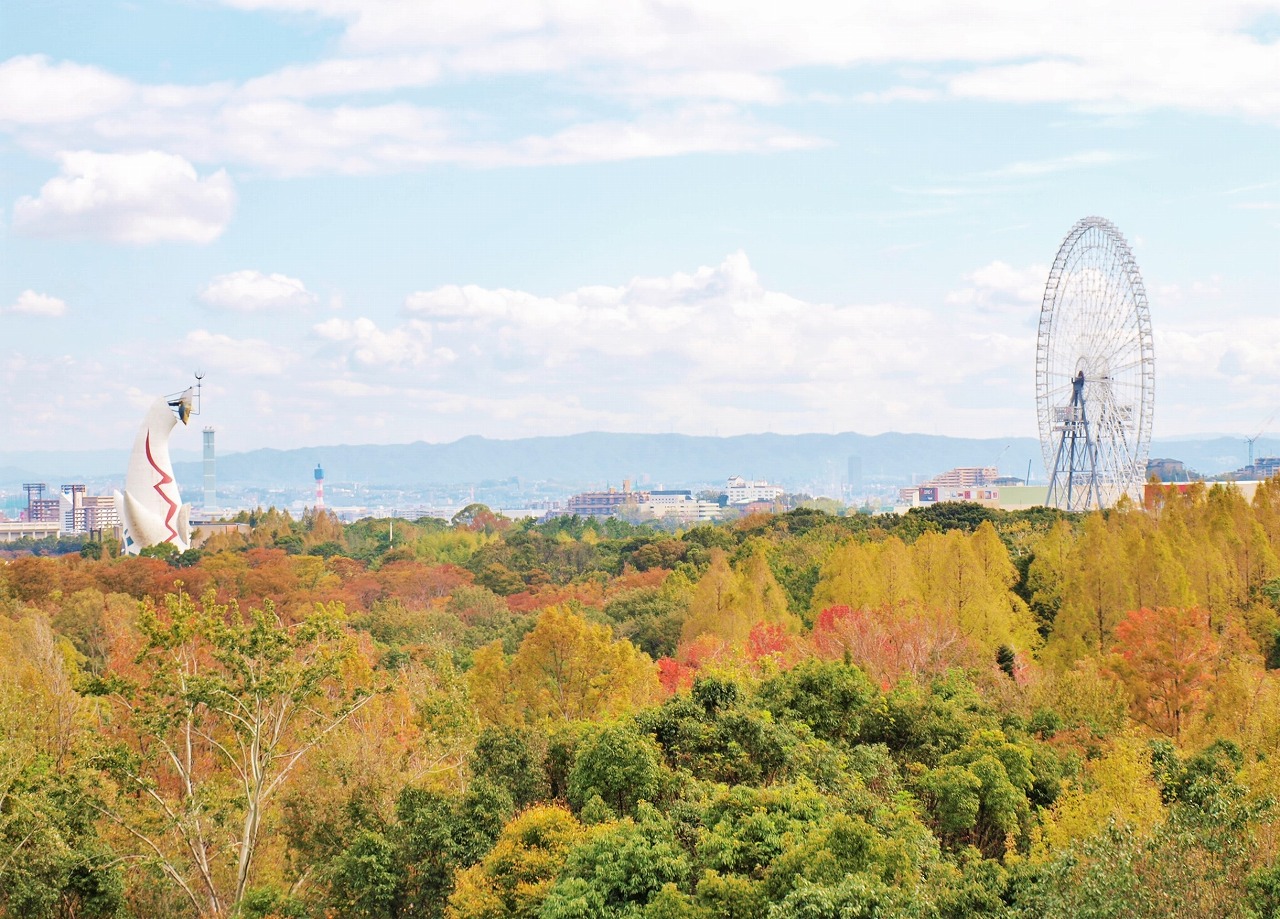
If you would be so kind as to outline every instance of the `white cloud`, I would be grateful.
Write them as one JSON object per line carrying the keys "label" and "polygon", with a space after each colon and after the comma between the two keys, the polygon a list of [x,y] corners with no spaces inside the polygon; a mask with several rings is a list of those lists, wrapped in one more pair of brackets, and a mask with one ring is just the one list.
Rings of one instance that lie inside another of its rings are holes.
{"label": "white cloud", "polygon": [[60,153],[61,174],[46,182],[37,198],[24,196],[15,203],[13,223],[16,232],[34,236],[102,238],[114,242],[140,245],[168,241],[207,243],[219,237],[229,222],[235,207],[235,192],[231,179],[223,169],[201,179],[190,162],[180,156],[155,151],[127,154],[109,154],[83,151]]}
{"label": "white cloud", "polygon": [[[1268,14],[1267,5],[1245,0],[1230,0],[1209,6],[1195,0],[1138,0],[1121,5],[1050,6],[994,0],[960,5],[939,0],[889,6],[869,0],[835,4],[820,0],[742,2],[636,0],[620,4],[543,3],[538,0],[499,0],[425,8],[398,0],[223,0],[241,8],[309,12],[344,22],[344,45],[364,54],[426,48],[440,55],[447,73],[562,73],[578,68],[633,74],[635,92],[686,83],[687,99],[701,96],[694,73],[776,74],[790,69],[892,63],[917,65],[920,78],[864,96],[871,100],[931,97],[939,86],[957,96],[1016,102],[1049,101],[1138,108],[1165,107],[1219,111],[1273,118],[1280,114],[1280,43],[1262,41],[1249,31],[1251,24]],[[941,64],[967,66],[936,75],[928,68]],[[1124,36],[1143,35],[1139,44]]]}
{"label": "white cloud", "polygon": [[579,123],[549,136],[529,136],[475,155],[471,158],[485,165],[533,165],[615,161],[624,159],[671,156],[698,153],[809,149],[823,145],[822,140],[771,125],[757,123],[734,106],[709,104],[685,107],[673,113],[664,113],[626,121],[608,121]]}
{"label": "white cloud", "polygon": [[428,324],[417,321],[411,321],[391,331],[381,331],[372,320],[362,317],[352,321],[336,317],[314,326],[313,331],[321,339],[341,345],[344,351],[357,366],[384,369],[403,367],[422,367],[429,360],[432,335]]}
{"label": "white cloud", "polygon": [[65,315],[67,311],[67,304],[61,299],[28,289],[22,292],[17,299],[9,308],[9,312],[44,317],[60,317]]}
{"label": "white cloud", "polygon": [[1063,53],[1032,62],[995,65],[959,74],[949,81],[948,88],[956,96],[1017,103],[1068,102],[1100,110],[1127,110],[1161,108],[1204,111],[1274,119],[1280,116],[1280,83],[1274,77],[1280,66],[1280,42],[1262,43],[1243,31],[1227,32],[1228,15],[1222,23],[1188,28],[1177,22],[1149,35],[1142,43],[1112,42],[1063,48]]}
{"label": "white cloud", "polygon": [[[160,338],[110,346],[97,355],[106,368],[147,353],[130,382],[144,394],[174,391],[193,368],[205,369],[208,423],[226,426],[246,447],[324,442],[448,440],[468,434],[509,437],[597,430],[728,434],[765,430],[792,433],[833,430],[1032,433],[1036,323],[1046,268],[992,261],[968,271],[943,303],[895,302],[832,303],[793,295],[766,282],[743,252],[700,268],[553,293],[452,284],[409,294],[400,319],[347,318],[355,307],[317,323],[302,315],[280,318],[312,333],[291,335],[289,344],[198,329],[171,343]],[[1249,319],[1249,336],[1240,336],[1204,316],[1234,315],[1230,287],[1213,279],[1174,288],[1152,277],[1161,426],[1166,430],[1221,429],[1223,405],[1247,405],[1255,427],[1279,395],[1272,358],[1280,347],[1280,320]],[[139,411],[112,383],[106,394],[93,383],[112,374],[91,360],[0,350],[0,417],[17,418],[21,403],[45,390],[88,391],[103,401],[97,436],[127,445]],[[50,403],[50,412],[70,411],[67,399]],[[1228,393],[1206,403],[1204,392]]]}
{"label": "white cloud", "polygon": [[120,108],[134,96],[135,88],[131,83],[97,68],[66,62],[54,64],[44,55],[14,57],[0,63],[0,124],[45,125],[78,121]]}
{"label": "white cloud", "polygon": [[[941,318],[926,310],[898,303],[840,305],[810,302],[765,287],[744,253],[735,253],[717,265],[663,277],[640,277],[618,286],[589,286],[551,297],[518,290],[451,285],[408,295],[405,310],[430,330],[432,344],[461,356],[452,366],[424,360],[433,387],[435,411],[476,412],[491,419],[501,404],[522,432],[596,426],[614,430],[703,429],[711,417],[722,430],[826,430],[835,418],[843,427],[861,430],[918,429],[949,411],[977,411],[961,384],[980,384],[1015,368],[1034,348],[1034,331],[983,318],[988,306],[982,298],[971,299]],[[988,268],[975,273],[983,289],[1020,291],[1022,284]],[[329,339],[356,340],[349,324],[326,323]],[[993,404],[1009,398],[991,388]],[[404,335],[402,327],[382,334]]]}
{"label": "white cloud", "polygon": [[622,93],[646,99],[700,99],[723,100],[731,102],[775,105],[784,101],[786,97],[783,81],[775,76],[745,71],[696,71],[664,72],[623,78]]}
{"label": "white cloud", "polygon": [[260,339],[236,339],[224,334],[199,329],[191,331],[177,346],[177,354],[194,361],[200,368],[234,376],[281,376],[299,360],[298,354],[288,348],[274,345]]}
{"label": "white cloud", "polygon": [[199,293],[199,299],[207,305],[222,309],[243,312],[253,312],[307,307],[317,302],[316,296],[309,291],[301,280],[277,273],[267,274],[254,270],[242,270],[216,277]]}
{"label": "white cloud", "polygon": [[290,66],[246,82],[237,95],[250,98],[281,99],[306,99],[319,97],[384,92],[413,87],[427,86],[437,81],[441,68],[437,59],[429,54],[403,56],[329,59],[314,64]]}
{"label": "white cloud", "polygon": [[84,125],[87,143],[112,147],[125,143],[175,150],[192,160],[242,163],[276,175],[359,174],[417,169],[434,164],[454,163],[485,167],[607,162],[633,158],[675,156],[691,153],[784,150],[817,146],[819,139],[760,122],[733,104],[697,104],[603,120],[583,120],[556,130],[498,139],[475,138],[455,114],[404,102],[369,105],[321,106],[289,98],[235,98],[219,105],[166,108],[144,106]]}
{"label": "white cloud", "polygon": [[[875,84],[854,85],[842,96],[856,101],[895,104],[960,98],[1013,103],[1058,103],[1090,109],[1123,111],[1171,108],[1280,122],[1280,42],[1260,40],[1249,28],[1267,11],[1254,0],[1135,2],[1095,9],[989,0],[959,5],[938,0],[888,6],[871,0],[721,3],[717,0],[634,0],[612,4],[502,0],[425,6],[400,0],[221,0],[240,8],[314,14],[339,20],[345,30],[338,55],[291,65],[249,79],[188,86],[138,84],[90,66],[29,55],[0,63],[0,123],[27,149],[43,154],[79,147],[106,150],[164,149],[199,163],[237,164],[279,175],[348,174],[411,170],[439,163],[493,166],[583,163],[716,152],[787,150],[818,145],[823,139],[757,119],[758,110],[824,96],[790,88],[816,70],[876,71]],[[1011,164],[1007,174],[1022,177],[1117,161],[1097,151],[1052,160]],[[489,82],[515,76],[525,81],[530,106],[493,108]],[[459,87],[480,87],[454,105]],[[1140,44],[1116,38],[1142,33]]]}
{"label": "white cloud", "polygon": [[948,293],[945,300],[948,305],[972,310],[981,315],[986,315],[988,322],[1001,316],[1011,321],[1021,320],[1023,324],[1034,324],[1038,316],[1049,268],[1042,266],[1030,266],[1020,269],[998,260],[965,275],[966,286]]}

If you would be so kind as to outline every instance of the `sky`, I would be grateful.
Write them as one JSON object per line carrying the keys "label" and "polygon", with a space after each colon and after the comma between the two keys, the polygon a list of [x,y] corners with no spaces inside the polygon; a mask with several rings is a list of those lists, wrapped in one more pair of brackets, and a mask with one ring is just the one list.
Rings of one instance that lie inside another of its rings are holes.
{"label": "sky", "polygon": [[[0,25],[0,451],[127,448],[150,401],[204,375],[201,426],[217,427],[219,451],[606,431],[703,434],[900,431],[961,436],[1035,436],[1035,335],[1047,272],[1063,239],[1081,217],[1104,215],[1127,237],[1146,283],[1156,354],[1155,437],[1280,428],[1280,0],[1050,2],[650,0],[2,0]],[[174,435],[174,449],[199,449],[195,430]]]}

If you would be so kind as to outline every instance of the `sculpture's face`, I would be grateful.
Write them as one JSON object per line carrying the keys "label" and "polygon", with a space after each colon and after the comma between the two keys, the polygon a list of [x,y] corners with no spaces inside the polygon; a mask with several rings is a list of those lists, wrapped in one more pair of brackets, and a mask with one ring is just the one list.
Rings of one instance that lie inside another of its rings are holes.
{"label": "sculpture's face", "polygon": [[173,410],[179,421],[186,425],[193,411],[193,389],[189,388],[178,397],[168,402],[169,407]]}

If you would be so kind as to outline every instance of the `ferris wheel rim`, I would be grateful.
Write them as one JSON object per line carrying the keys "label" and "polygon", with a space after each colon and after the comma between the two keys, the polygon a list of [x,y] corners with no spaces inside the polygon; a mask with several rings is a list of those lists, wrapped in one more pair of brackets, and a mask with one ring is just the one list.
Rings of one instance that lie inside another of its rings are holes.
{"label": "ferris wheel rim", "polygon": [[1149,454],[1154,397],[1154,352],[1148,303],[1142,278],[1128,243],[1117,227],[1104,217],[1090,216],[1077,221],[1060,246],[1046,282],[1037,331],[1036,374],[1037,419],[1045,468],[1052,482],[1060,459],[1054,424],[1063,423],[1064,397],[1071,398],[1076,373],[1082,373],[1082,401],[1097,402],[1096,430],[1088,442],[1095,453],[1095,476],[1129,492],[1143,479]]}

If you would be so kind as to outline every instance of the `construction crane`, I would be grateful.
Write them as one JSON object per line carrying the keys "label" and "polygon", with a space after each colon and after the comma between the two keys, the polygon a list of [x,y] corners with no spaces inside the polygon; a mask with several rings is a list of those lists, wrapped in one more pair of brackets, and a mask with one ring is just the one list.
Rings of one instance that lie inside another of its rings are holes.
{"label": "construction crane", "polygon": [[1254,463],[1254,447],[1255,443],[1263,434],[1271,422],[1274,418],[1276,413],[1273,411],[1264,423],[1261,429],[1251,438],[1245,438],[1248,445],[1248,464],[1251,468]]}

